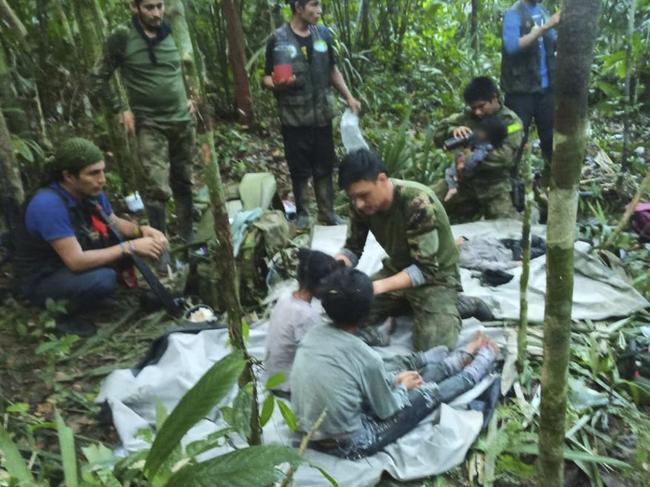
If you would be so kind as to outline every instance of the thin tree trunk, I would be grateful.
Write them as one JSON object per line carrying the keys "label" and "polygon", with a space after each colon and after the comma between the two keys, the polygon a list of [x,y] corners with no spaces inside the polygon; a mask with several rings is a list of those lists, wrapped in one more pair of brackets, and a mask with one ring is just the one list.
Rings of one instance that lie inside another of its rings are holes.
{"label": "thin tree trunk", "polygon": [[479,44],[478,23],[480,4],[480,0],[472,0],[471,5],[472,5],[471,14],[470,31],[471,45],[475,56],[478,56],[479,52]]}
{"label": "thin tree trunk", "polygon": [[8,24],[15,34],[19,36],[22,41],[25,41],[28,35],[27,30],[22,22],[11,7],[7,2],[7,0],[0,0],[0,17]]}
{"label": "thin tree trunk", "polygon": [[602,244],[601,248],[607,248],[616,244],[616,241],[621,232],[627,227],[637,205],[647,190],[650,190],[650,168],[648,168],[647,172],[631,202],[627,205],[626,209],[617,226],[606,241]]}
{"label": "thin tree trunk", "polygon": [[246,71],[246,64],[245,45],[243,31],[239,14],[236,5],[236,0],[223,0],[223,9],[225,20],[229,55],[235,83],[235,102],[238,114],[243,121],[248,124],[253,123],[253,109],[252,100],[250,92],[249,82]]}
{"label": "thin tree trunk", "polygon": [[11,137],[1,110],[0,111],[0,182],[2,210],[11,238],[13,238],[21,212],[21,207],[25,197],[19,167],[13,152]]}
{"label": "thin tree trunk", "polygon": [[531,249],[531,212],[533,201],[532,182],[532,178],[530,162],[530,152],[525,146],[522,150],[523,155],[522,160],[522,173],[525,189],[525,205],[524,210],[521,242],[522,246],[522,273],[520,279],[520,319],[518,333],[518,344],[517,367],[520,374],[524,372],[526,366],[527,356],[528,301],[527,294],[529,280]]}
{"label": "thin tree trunk", "polygon": [[632,65],[632,49],[637,0],[630,0],[630,4],[628,12],[627,38],[625,56],[625,73],[624,96],[625,102],[623,128],[623,146],[621,160],[621,165],[624,171],[628,169],[630,126],[630,121],[632,108],[631,99],[631,86],[632,72],[634,68]]}
{"label": "thin tree trunk", "polygon": [[[250,424],[252,430],[248,441],[252,445],[261,444],[261,426],[260,426],[255,378],[252,367],[252,360],[247,352],[243,334],[242,324],[243,312],[240,304],[237,271],[235,264],[229,219],[226,208],[226,202],[214,144],[213,122],[209,113],[200,113],[199,118],[204,125],[204,140],[201,146],[202,159],[205,166],[205,178],[209,191],[214,222],[215,238],[218,243],[214,248],[213,262],[216,276],[220,279],[219,287],[227,313],[231,345],[243,352],[248,360],[248,365],[240,380],[240,387],[252,381],[253,387]],[[183,61],[185,74],[190,86],[190,92],[205,94],[202,82],[203,76],[196,70],[200,64],[195,61],[195,53],[184,13],[182,0],[171,0],[167,2],[168,12],[172,25],[172,31]]]}
{"label": "thin tree trunk", "polygon": [[361,26],[360,30],[361,34],[361,45],[363,49],[370,49],[370,22],[371,0],[363,0],[361,15]]}
{"label": "thin tree trunk", "polygon": [[578,202],[578,183],[585,152],[586,140],[589,77],[600,9],[600,0],[565,0],[559,30],[557,74],[554,90],[556,98],[555,105],[554,149],[551,172],[547,237],[547,275],[544,332],[544,360],[542,370],[542,389],[539,440],[539,485],[543,487],[562,487],[564,483],[564,444],[570,348],[575,227]]}

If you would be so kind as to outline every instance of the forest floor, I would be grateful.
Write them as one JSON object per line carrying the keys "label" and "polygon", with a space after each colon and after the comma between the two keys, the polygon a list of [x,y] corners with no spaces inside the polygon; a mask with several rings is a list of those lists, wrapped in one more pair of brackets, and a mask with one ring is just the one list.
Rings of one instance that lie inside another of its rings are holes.
{"label": "forest floor", "polygon": [[[102,380],[111,370],[134,367],[144,355],[153,340],[169,327],[170,321],[162,311],[148,312],[139,307],[140,291],[121,290],[119,295],[120,307],[98,311],[93,318],[99,329],[98,335],[90,338],[58,337],[53,332],[53,311],[43,311],[30,306],[10,293],[11,268],[5,265],[0,278],[0,299],[3,305],[0,320],[0,408],[5,410],[3,421],[25,451],[39,451],[44,478],[59,478],[57,433],[52,425],[55,410],[59,411],[76,434],[77,446],[99,441],[111,448],[118,446],[119,440],[110,420],[94,401]],[[587,372],[583,381],[596,390],[623,399],[609,406],[569,411],[570,425],[583,424],[572,441],[575,448],[587,456],[596,454],[615,457],[634,466],[622,474],[602,466],[597,470],[588,459],[567,465],[569,485],[639,486],[650,480],[650,411],[647,405],[638,407],[633,403],[641,396],[618,376],[617,358],[624,350],[620,340],[629,340],[644,325],[650,324],[650,314],[640,313],[629,320],[620,334],[606,336],[598,332],[600,324],[582,323],[582,333],[574,333],[572,352],[576,367]],[[534,439],[539,406],[535,398],[539,381],[539,360],[533,356],[532,366],[517,393],[505,399],[497,414],[498,419],[488,434],[484,433],[464,464],[441,477],[409,483],[401,483],[387,479],[380,485],[387,487],[402,485],[419,486],[466,485],[485,482],[485,465],[491,462],[496,473],[497,485],[529,485],[534,477],[534,455],[517,451],[516,444]],[[224,179],[237,180],[248,171],[270,170],[276,175],[280,194],[285,195],[290,189],[281,151],[269,147],[282,147],[278,143],[255,138],[246,132],[228,128],[221,135],[223,141],[228,141],[223,151]],[[647,269],[648,248],[636,246],[631,252],[633,269]],[[582,224],[596,228],[592,217],[584,217]],[[245,159],[245,164],[233,163]]]}

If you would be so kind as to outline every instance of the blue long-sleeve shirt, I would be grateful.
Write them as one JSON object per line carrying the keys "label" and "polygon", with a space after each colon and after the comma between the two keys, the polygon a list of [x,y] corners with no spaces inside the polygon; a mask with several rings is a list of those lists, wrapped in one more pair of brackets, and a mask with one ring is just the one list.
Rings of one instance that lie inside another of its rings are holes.
{"label": "blue long-sleeve shirt", "polygon": [[[520,52],[519,44],[521,19],[519,13],[514,10],[509,10],[505,13],[503,27],[503,43],[506,52],[511,55]],[[538,37],[538,45],[540,64],[541,87],[545,89],[550,86],[550,82],[548,66],[546,60],[546,51],[544,43],[543,36]],[[547,17],[546,11],[539,5],[531,5],[523,3],[537,26],[543,26]],[[555,41],[557,37],[556,31],[552,28],[547,34]]]}

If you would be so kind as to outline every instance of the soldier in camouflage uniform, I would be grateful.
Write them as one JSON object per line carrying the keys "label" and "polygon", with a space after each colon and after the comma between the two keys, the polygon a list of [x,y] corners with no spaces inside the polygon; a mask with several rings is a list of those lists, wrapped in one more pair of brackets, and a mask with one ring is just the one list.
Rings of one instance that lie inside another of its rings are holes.
{"label": "soldier in camouflage uniform", "polygon": [[[189,242],[192,235],[192,162],[194,142],[194,130],[190,103],[187,96],[181,68],[181,57],[173,39],[169,25],[163,21],[165,3],[161,0],[134,0],[132,4],[133,16],[129,24],[118,28],[108,37],[103,55],[92,73],[93,91],[114,113],[119,114],[122,122],[131,134],[137,134],[139,159],[141,164],[139,179],[148,217],[152,226],[164,232],[166,228],[166,203],[173,194],[175,201],[180,237]],[[109,82],[118,67],[127,92],[130,110],[122,105],[119,97]]]}
{"label": "soldier in camouflage uniform", "polygon": [[[468,108],[465,112],[452,115],[440,122],[434,135],[434,140],[437,146],[442,147],[445,140],[451,137],[460,137],[470,135],[482,118],[490,116],[498,116],[507,127],[508,135],[502,146],[490,152],[486,159],[479,165],[470,178],[463,178],[461,170],[458,193],[443,203],[452,222],[472,221],[483,217],[487,219],[512,218],[517,216],[511,197],[511,179],[516,160],[517,153],[522,142],[523,134],[521,121],[515,113],[500,102],[498,89],[492,80],[486,77],[479,77],[472,80],[464,90],[464,97]],[[446,182],[442,180],[435,185],[434,190],[439,198],[443,199],[448,189]],[[454,153],[454,160],[458,167],[462,165],[464,150]]]}
{"label": "soldier in camouflage uniform", "polygon": [[383,264],[383,269],[372,276],[375,298],[369,322],[375,325],[387,317],[411,312],[414,318],[413,343],[416,350],[425,350],[437,345],[455,346],[461,325],[457,304],[460,281],[457,264],[458,253],[445,210],[433,191],[420,183],[388,178],[387,171],[379,157],[373,152],[362,149],[347,154],[339,169],[339,184],[346,192],[351,201],[347,241],[337,257],[350,266],[356,266],[364,249],[368,232],[372,232],[388,255]]}

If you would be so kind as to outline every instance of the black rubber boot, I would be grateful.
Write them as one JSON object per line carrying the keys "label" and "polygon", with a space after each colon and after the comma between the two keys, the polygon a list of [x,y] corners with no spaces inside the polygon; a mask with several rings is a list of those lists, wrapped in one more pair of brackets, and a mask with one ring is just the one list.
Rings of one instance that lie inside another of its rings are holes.
{"label": "black rubber boot", "polygon": [[[164,202],[147,202],[145,205],[149,225],[167,235],[166,214],[166,206]],[[161,256],[158,262],[158,268],[159,272],[164,274],[167,270],[167,266],[171,264],[171,259],[169,251],[164,251]]]}
{"label": "black rubber boot", "polygon": [[308,211],[308,179],[302,180],[292,180],[292,184],[296,207],[296,216],[295,227],[300,232],[307,230],[309,227],[310,223]]}
{"label": "black rubber boot", "polygon": [[148,220],[150,226],[166,234],[167,234],[166,215],[166,206],[165,202],[159,201],[153,201],[145,203],[145,207]]}
{"label": "black rubber boot", "polygon": [[494,320],[494,316],[488,306],[479,298],[467,296],[459,293],[457,306],[462,319],[473,317],[481,321],[489,321]]}
{"label": "black rubber boot", "polygon": [[193,238],[193,202],[191,193],[175,198],[176,212],[176,216],[179,236],[183,241],[186,244],[191,242]]}
{"label": "black rubber boot", "polygon": [[333,185],[331,177],[314,179],[314,187],[318,208],[318,218],[319,222],[325,225],[338,225],[346,223],[335,213],[333,206],[334,202],[334,194]]}

